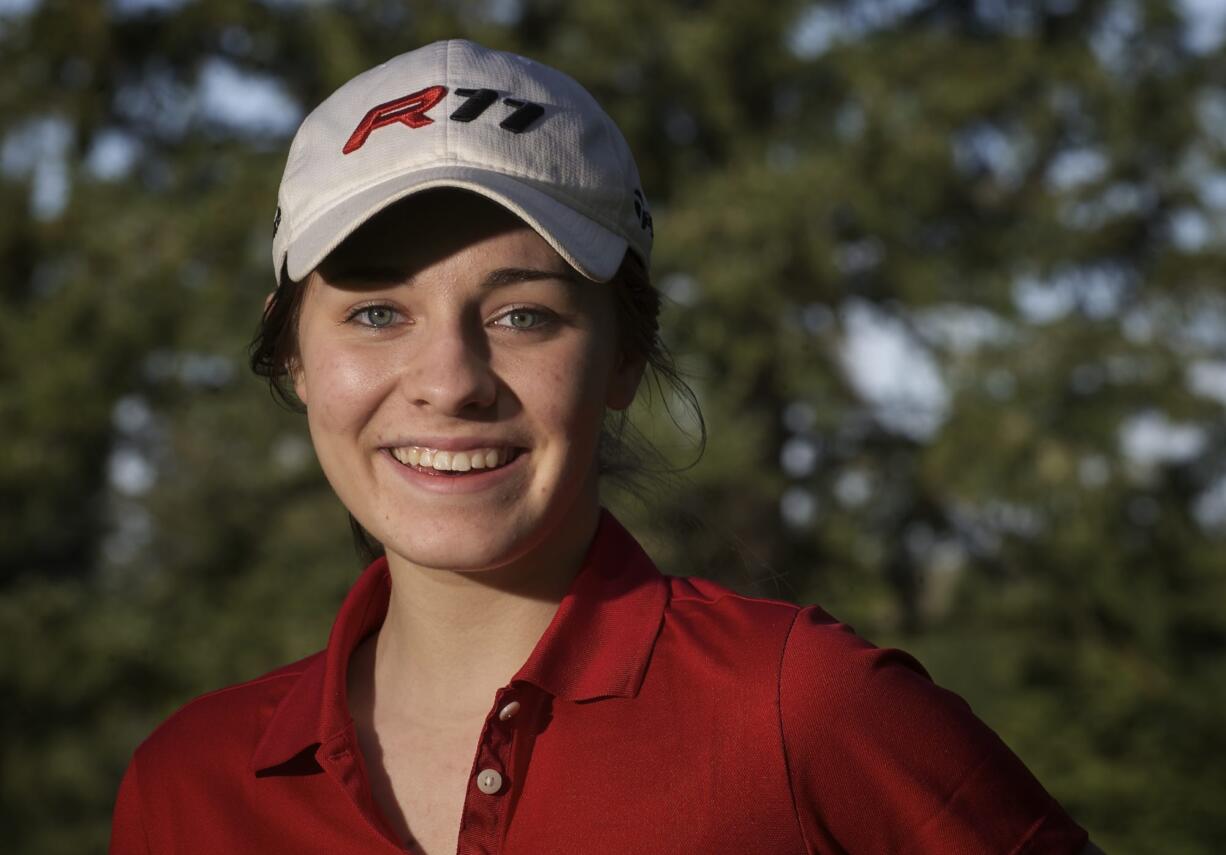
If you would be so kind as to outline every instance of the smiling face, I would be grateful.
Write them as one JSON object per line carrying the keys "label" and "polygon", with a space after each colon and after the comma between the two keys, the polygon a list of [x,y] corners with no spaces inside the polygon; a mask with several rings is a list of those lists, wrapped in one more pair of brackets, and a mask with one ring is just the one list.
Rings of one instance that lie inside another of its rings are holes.
{"label": "smiling face", "polygon": [[417,195],[376,216],[335,250],[308,280],[299,319],[295,391],[306,405],[310,432],[321,466],[337,495],[361,525],[385,545],[390,560],[436,569],[476,571],[576,555],[590,538],[598,511],[596,450],[605,408],[624,409],[634,398],[643,362],[621,357],[611,287],[581,279],[541,237],[501,207],[470,193],[443,191]]}

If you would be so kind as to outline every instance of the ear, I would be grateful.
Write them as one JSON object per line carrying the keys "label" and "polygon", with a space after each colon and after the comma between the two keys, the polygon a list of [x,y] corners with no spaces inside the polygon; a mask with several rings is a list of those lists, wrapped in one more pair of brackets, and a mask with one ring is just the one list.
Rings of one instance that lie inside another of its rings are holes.
{"label": "ear", "polygon": [[642,356],[629,356],[623,351],[619,355],[611,376],[606,399],[606,407],[615,410],[624,410],[633,403],[646,366],[646,359]]}

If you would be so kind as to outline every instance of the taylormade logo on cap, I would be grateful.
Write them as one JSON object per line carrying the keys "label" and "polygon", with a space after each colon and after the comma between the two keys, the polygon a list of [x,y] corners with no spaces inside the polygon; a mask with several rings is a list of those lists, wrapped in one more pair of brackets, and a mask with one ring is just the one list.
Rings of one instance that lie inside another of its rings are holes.
{"label": "taylormade logo on cap", "polygon": [[456,187],[479,193],[505,206],[532,227],[586,278],[605,282],[615,274],[628,248],[649,264],[653,234],[651,216],[628,145],[614,123],[587,91],[567,75],[528,59],[461,40],[434,43],[391,60],[350,80],[307,116],[293,139],[279,193],[273,243],[274,272],[300,281],[361,224],[396,200],[434,187]]}

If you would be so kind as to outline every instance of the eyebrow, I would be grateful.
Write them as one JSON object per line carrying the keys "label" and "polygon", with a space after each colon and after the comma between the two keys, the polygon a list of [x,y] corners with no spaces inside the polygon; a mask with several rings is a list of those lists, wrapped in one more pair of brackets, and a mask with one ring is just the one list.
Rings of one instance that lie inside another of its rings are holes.
{"label": "eyebrow", "polygon": [[[491,290],[519,283],[548,280],[559,280],[576,287],[582,287],[583,280],[572,269],[555,270],[513,267],[504,267],[490,271],[480,284],[483,289]],[[368,284],[386,284],[397,283],[413,285],[414,276],[408,269],[391,266],[372,266],[352,266],[339,271],[336,278],[341,281]]]}
{"label": "eyebrow", "polygon": [[483,288],[492,289],[518,283],[553,279],[560,280],[574,286],[581,286],[582,282],[579,276],[569,269],[563,270],[545,270],[529,268],[499,268],[490,272],[482,283]]}

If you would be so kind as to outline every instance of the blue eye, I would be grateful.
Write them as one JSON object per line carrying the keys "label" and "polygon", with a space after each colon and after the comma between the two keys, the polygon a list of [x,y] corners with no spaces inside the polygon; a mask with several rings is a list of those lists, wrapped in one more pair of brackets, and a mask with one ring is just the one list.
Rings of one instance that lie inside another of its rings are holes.
{"label": "blue eye", "polygon": [[550,313],[534,309],[520,307],[507,312],[498,319],[499,324],[513,329],[526,331],[533,330],[546,325],[551,321]]}
{"label": "blue eye", "polygon": [[389,306],[383,305],[373,305],[357,309],[349,316],[348,320],[357,320],[361,325],[377,329],[388,327],[396,320],[397,312]]}

